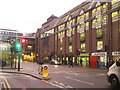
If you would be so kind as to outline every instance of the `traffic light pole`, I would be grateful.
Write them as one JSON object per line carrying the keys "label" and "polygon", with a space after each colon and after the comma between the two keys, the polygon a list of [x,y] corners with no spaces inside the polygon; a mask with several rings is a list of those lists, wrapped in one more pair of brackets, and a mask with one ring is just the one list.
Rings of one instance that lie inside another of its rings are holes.
{"label": "traffic light pole", "polygon": [[20,49],[18,49],[18,71],[20,71]]}

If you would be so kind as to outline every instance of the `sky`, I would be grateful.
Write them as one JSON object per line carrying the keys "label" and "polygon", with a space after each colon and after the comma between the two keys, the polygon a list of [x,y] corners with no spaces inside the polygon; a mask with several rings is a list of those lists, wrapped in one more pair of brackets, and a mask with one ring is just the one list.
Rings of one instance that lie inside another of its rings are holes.
{"label": "sky", "polygon": [[86,0],[0,0],[0,30],[1,28],[4,29],[8,29],[17,30],[23,33],[29,33],[36,32],[38,27],[39,28],[40,28],[42,24],[46,22],[48,17],[50,17],[52,14],[58,17],[62,15],[73,8],[80,4],[84,1]]}

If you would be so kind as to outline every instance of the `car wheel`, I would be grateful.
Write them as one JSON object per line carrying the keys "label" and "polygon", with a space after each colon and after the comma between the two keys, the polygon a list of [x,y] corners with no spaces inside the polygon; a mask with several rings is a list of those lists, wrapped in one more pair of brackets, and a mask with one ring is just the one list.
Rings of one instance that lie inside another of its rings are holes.
{"label": "car wheel", "polygon": [[116,88],[120,85],[119,84],[118,80],[116,76],[111,76],[110,81],[112,87]]}

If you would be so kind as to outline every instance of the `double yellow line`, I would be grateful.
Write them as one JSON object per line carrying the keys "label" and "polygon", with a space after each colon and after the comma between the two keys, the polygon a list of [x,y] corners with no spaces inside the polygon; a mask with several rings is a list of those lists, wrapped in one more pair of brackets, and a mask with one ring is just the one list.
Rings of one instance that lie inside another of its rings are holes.
{"label": "double yellow line", "polygon": [[2,77],[3,82],[3,86],[5,90],[11,90],[11,88],[6,78],[4,77]]}

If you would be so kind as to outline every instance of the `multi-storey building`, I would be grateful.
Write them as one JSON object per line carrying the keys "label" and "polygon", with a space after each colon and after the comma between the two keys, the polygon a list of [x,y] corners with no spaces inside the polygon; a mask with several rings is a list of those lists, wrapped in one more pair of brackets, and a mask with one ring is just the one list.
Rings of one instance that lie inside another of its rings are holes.
{"label": "multi-storey building", "polygon": [[21,60],[26,61],[26,60],[29,61],[34,61],[35,59],[35,33],[27,33],[21,38],[25,40],[25,43],[23,45],[23,51],[22,55],[23,59]]}
{"label": "multi-storey building", "polygon": [[11,54],[11,48],[13,43],[15,43],[17,38],[21,39],[19,38],[23,37],[23,34],[17,31],[18,30],[4,29],[0,29],[0,60],[5,59],[9,59],[9,57]]}
{"label": "multi-storey building", "polygon": [[[80,59],[84,60],[83,61],[83,65],[85,66],[89,66],[92,62],[91,58],[92,56],[96,56],[100,60],[99,64],[101,64],[100,67],[103,67],[107,65],[107,62],[112,59],[117,61],[120,56],[120,1],[114,1],[116,0],[109,2],[84,2],[64,14],[58,18],[52,15],[52,16],[48,18],[47,22],[43,24],[41,28],[37,30],[36,35],[36,50],[37,54],[35,55],[39,58],[42,58],[50,60],[51,56],[53,56],[57,57],[60,62],[68,61],[66,62],[68,63],[70,57],[72,58],[73,62],[76,66],[80,64]],[[78,48],[80,51],[80,55],[76,55]]]}

